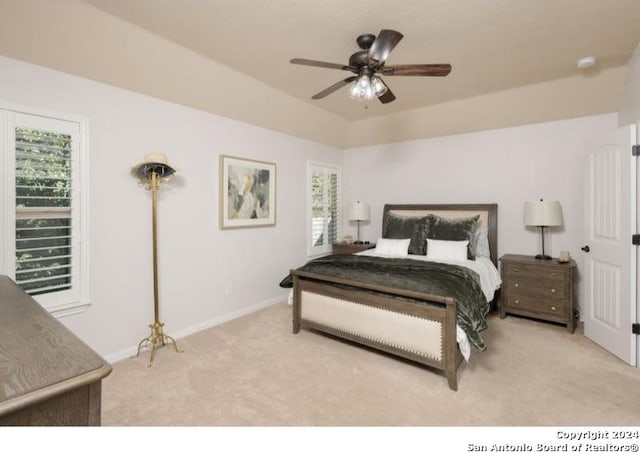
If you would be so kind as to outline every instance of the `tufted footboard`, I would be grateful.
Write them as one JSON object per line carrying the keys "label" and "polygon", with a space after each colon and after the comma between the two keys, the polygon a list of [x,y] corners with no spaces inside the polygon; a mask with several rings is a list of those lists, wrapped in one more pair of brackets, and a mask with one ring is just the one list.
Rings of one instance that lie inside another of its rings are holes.
{"label": "tufted footboard", "polygon": [[293,332],[298,333],[301,327],[318,330],[390,353],[444,371],[451,390],[457,390],[457,368],[462,359],[456,340],[456,305],[453,299],[375,285],[344,280],[339,278],[292,270],[294,286],[293,319]]}

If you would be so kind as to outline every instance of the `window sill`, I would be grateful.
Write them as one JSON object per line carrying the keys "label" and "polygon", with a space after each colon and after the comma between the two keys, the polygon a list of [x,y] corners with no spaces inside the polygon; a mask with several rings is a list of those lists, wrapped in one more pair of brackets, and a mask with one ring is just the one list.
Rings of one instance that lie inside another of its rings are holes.
{"label": "window sill", "polygon": [[60,318],[83,313],[88,310],[92,303],[84,303],[76,302],[62,305],[54,306],[46,308],[48,312],[56,318]]}

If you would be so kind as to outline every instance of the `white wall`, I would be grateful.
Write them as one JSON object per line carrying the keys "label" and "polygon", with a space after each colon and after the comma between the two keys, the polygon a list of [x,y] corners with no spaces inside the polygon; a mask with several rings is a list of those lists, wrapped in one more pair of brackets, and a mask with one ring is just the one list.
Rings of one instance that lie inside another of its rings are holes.
{"label": "white wall", "polygon": [[[564,228],[550,230],[546,236],[546,253],[557,257],[560,250],[568,250],[576,260],[580,274],[582,255],[580,249],[584,244],[584,182],[586,155],[585,144],[589,137],[616,128],[617,114],[607,114],[582,118],[407,142],[398,144],[357,148],[346,150],[343,161],[345,206],[350,200],[359,199],[370,203],[372,220],[360,230],[365,240],[375,241],[380,235],[382,207],[386,203],[475,203],[498,202],[498,255],[509,253],[532,255],[540,253],[539,232],[534,228],[524,228],[523,223],[523,202],[540,198],[560,201],[563,209]],[[345,232],[355,231],[355,225],[345,224]],[[579,301],[582,292],[579,284]]]}
{"label": "white wall", "polygon": [[[0,102],[9,103],[87,117],[90,122],[90,238],[91,307],[86,313],[63,318],[63,322],[98,352],[111,359],[122,358],[148,334],[153,315],[150,194],[138,186],[129,169],[147,153],[163,152],[180,173],[174,186],[159,197],[158,213],[160,310],[166,333],[180,335],[266,304],[286,298],[287,291],[279,288],[278,283],[290,269],[305,262],[306,160],[340,164],[343,151],[254,126],[0,56]],[[272,162],[277,165],[276,227],[220,231],[218,227],[218,160],[220,153]]]}

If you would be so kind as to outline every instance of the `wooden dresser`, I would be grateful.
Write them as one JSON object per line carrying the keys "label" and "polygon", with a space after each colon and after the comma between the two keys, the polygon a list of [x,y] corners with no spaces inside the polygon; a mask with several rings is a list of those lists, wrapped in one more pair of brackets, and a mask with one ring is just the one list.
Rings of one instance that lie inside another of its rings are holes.
{"label": "wooden dresser", "polygon": [[500,317],[504,318],[509,313],[565,324],[569,332],[573,333],[575,328],[574,315],[574,281],[576,265],[573,260],[566,263],[559,263],[557,259],[545,260],[537,259],[531,256],[507,254],[500,258],[502,283],[502,304],[500,310]]}
{"label": "wooden dresser", "polygon": [[0,425],[72,426],[81,425],[100,425],[101,411],[101,380],[111,372],[109,364],[79,339],[6,276],[0,275]]}

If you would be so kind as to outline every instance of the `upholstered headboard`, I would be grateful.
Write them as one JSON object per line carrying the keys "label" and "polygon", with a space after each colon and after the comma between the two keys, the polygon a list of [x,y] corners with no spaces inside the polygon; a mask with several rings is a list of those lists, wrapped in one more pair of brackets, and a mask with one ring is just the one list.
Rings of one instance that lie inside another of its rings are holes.
{"label": "upholstered headboard", "polygon": [[497,231],[497,222],[498,204],[385,204],[383,212],[383,218],[387,215],[391,213],[395,215],[409,217],[421,217],[432,214],[451,219],[458,218],[464,218],[479,215],[477,227],[484,227],[488,228],[488,236],[491,259],[496,267],[498,266]]}

